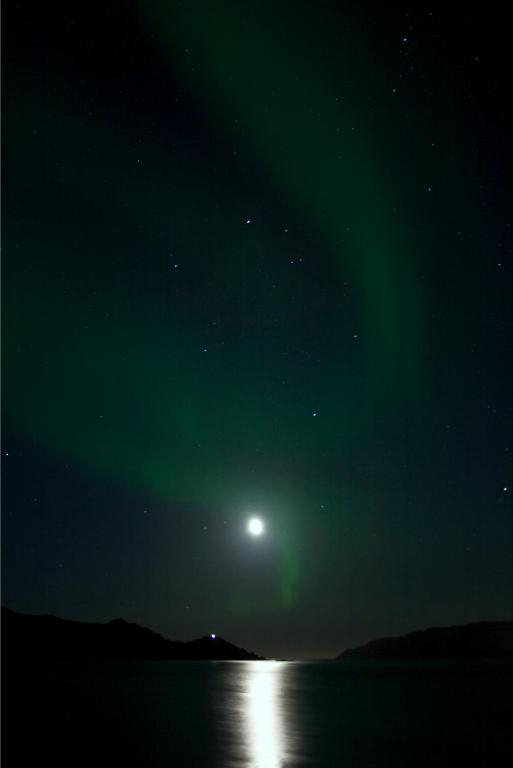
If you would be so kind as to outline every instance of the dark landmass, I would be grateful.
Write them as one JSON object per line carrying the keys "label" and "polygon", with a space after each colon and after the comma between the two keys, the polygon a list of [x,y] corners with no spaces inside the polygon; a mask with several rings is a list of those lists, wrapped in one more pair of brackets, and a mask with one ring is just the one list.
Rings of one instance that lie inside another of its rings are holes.
{"label": "dark landmass", "polygon": [[403,636],[377,639],[360,646],[346,650],[338,656],[337,660],[355,659],[382,660],[443,659],[488,659],[513,658],[513,622],[505,621],[501,622],[481,622],[464,625],[441,628],[432,628],[407,634]]}
{"label": "dark landmass", "polygon": [[7,663],[16,659],[38,661],[76,659],[159,660],[257,660],[263,658],[236,646],[219,637],[203,637],[189,642],[171,641],[147,628],[118,619],[105,624],[76,622],[49,615],[36,616],[18,613],[2,607],[2,658]]}

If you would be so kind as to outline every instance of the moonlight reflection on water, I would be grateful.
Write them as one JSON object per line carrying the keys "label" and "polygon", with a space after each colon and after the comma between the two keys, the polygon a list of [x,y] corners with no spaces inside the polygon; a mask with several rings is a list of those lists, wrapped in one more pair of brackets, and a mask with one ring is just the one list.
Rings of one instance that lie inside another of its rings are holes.
{"label": "moonlight reflection on water", "polygon": [[244,694],[244,713],[246,734],[252,768],[279,768],[283,764],[284,754],[284,728],[280,700],[284,662],[258,661],[247,664],[247,674],[245,679],[246,687]]}

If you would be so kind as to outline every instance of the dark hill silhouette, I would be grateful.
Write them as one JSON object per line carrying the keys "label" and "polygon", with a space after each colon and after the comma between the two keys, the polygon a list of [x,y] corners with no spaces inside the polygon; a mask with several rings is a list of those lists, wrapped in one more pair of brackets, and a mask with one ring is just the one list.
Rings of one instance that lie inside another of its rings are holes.
{"label": "dark hill silhouette", "polygon": [[262,658],[234,645],[219,637],[213,638],[206,636],[189,642],[171,641],[147,628],[118,619],[105,624],[76,622],[49,615],[36,616],[18,613],[2,607],[2,654],[5,661],[17,659],[49,660],[54,659],[99,658],[131,660],[254,660]]}
{"label": "dark hill silhouette", "polygon": [[346,650],[336,658],[340,660],[353,659],[388,660],[430,659],[488,659],[513,658],[513,622],[481,622],[464,625],[439,628],[431,628],[397,637],[389,637],[377,639],[360,646]]}

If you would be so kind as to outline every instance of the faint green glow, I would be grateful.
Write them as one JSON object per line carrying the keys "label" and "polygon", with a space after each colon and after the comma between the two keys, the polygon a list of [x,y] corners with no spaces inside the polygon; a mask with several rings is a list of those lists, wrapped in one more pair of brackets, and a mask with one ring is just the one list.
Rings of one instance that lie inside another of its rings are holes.
{"label": "faint green glow", "polygon": [[284,554],[282,562],[282,575],[280,587],[281,598],[284,605],[290,605],[294,600],[296,593],[300,574],[298,550],[289,546]]}
{"label": "faint green glow", "polygon": [[[202,2],[142,4],[142,13],[151,18],[164,45],[164,50],[230,138],[249,142],[287,198],[303,209],[312,223],[316,222],[334,259],[341,278],[354,281],[360,306],[359,335],[368,372],[367,391],[370,406],[401,393],[413,398],[419,385],[418,326],[418,296],[412,296],[411,287],[416,271],[416,257],[406,224],[397,221],[391,201],[398,192],[386,173],[389,147],[381,145],[376,122],[368,126],[368,104],[362,104],[358,95],[380,78],[364,48],[354,49],[351,19],[347,18],[346,37],[332,41],[328,27],[322,29],[327,45],[336,45],[338,70],[346,73],[355,86],[333,110],[332,103],[338,90],[335,73],[318,58],[305,57],[302,46],[308,43],[308,26],[317,22],[292,3],[285,3],[283,11],[287,20],[287,47],[283,45],[281,27],[255,4],[212,3]],[[375,120],[385,122],[390,118],[381,108]]]}

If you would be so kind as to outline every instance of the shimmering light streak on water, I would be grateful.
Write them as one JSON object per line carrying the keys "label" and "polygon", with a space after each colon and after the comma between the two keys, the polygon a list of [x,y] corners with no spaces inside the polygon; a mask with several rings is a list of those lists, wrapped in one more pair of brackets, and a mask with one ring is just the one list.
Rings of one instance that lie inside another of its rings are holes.
{"label": "shimmering light streak on water", "polygon": [[247,674],[245,679],[246,689],[243,695],[244,699],[244,709],[245,727],[251,762],[251,768],[280,768],[284,759],[284,727],[280,701],[283,666],[282,662],[263,662],[251,662],[247,666]]}

